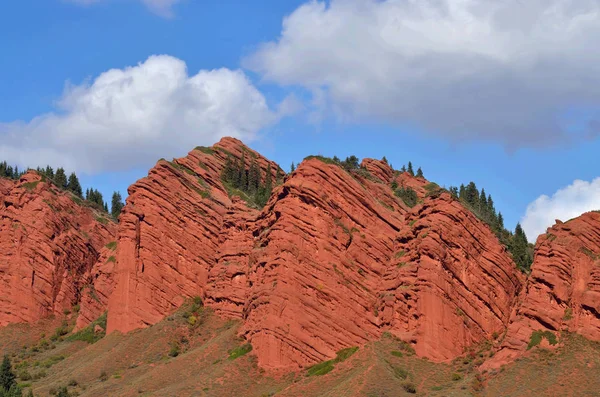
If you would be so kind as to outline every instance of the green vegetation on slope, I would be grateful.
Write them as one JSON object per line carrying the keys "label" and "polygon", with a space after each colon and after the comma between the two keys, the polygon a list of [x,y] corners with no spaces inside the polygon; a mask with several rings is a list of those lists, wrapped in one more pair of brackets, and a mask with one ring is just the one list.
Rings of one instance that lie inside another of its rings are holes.
{"label": "green vegetation on slope", "polygon": [[528,243],[527,238],[520,224],[517,224],[514,233],[510,232],[505,228],[502,213],[496,211],[492,197],[482,188],[480,192],[474,182],[470,182],[467,186],[461,184],[460,188],[450,187],[449,190],[452,196],[460,201],[464,206],[472,211],[479,219],[488,224],[498,237],[501,242],[509,249],[517,266],[524,272],[529,272],[533,259],[533,247]]}
{"label": "green vegetation on slope", "polygon": [[[228,155],[221,177],[225,187],[230,195],[238,195],[249,204],[261,208],[265,206],[271,194],[273,187],[273,178],[272,174],[271,163],[268,164],[264,175],[263,175],[254,155],[250,156],[251,160],[249,166],[246,165],[246,150],[243,150],[241,158],[239,161]],[[275,182],[276,184],[280,183],[283,176],[281,169],[277,167]]]}

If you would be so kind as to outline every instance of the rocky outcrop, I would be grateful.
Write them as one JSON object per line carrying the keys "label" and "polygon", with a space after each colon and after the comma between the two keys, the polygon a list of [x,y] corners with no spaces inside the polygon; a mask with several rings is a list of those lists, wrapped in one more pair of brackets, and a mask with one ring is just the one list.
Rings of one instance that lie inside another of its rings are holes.
{"label": "rocky outcrop", "polygon": [[[251,158],[255,157],[261,173],[265,173],[270,163],[273,179],[278,169],[277,164],[269,161],[233,138],[225,138],[211,148],[198,147],[185,157],[171,161],[160,160],[147,176],[131,186],[119,223],[115,288],[109,302],[108,331],[118,330],[124,332],[156,323],[183,303],[186,298],[195,296],[206,297],[209,274],[219,278],[235,267],[227,268],[232,261],[222,249],[229,250],[221,243],[234,234],[231,229],[241,227],[236,220],[240,204],[232,200],[221,180],[221,172],[228,157],[241,158],[242,152],[246,152],[248,169]],[[239,284],[238,272],[229,273],[233,285]],[[231,313],[242,309],[227,308],[224,302],[224,310]],[[255,216],[258,210],[248,210],[249,216]],[[221,300],[217,286],[215,300]]]}
{"label": "rocky outcrop", "polygon": [[[275,189],[263,210],[253,208],[227,191],[220,178],[227,156],[239,159],[244,151],[256,157],[263,174],[270,163],[273,173],[278,167],[234,139],[224,139],[213,147],[194,150],[184,158],[159,162],[146,177],[134,184],[120,219],[114,291],[109,300],[108,330],[125,332],[156,323],[175,309],[188,297],[201,296],[206,304],[222,315],[244,319],[242,333],[253,345],[260,367],[272,369],[295,369],[334,357],[337,350],[378,338],[386,330],[413,344],[420,355],[439,361],[453,359],[467,347],[503,331],[523,281],[509,255],[486,225],[446,194],[440,196],[437,185],[405,173],[394,172],[385,161],[365,159],[358,170],[348,170],[324,158],[312,157],[304,162]],[[415,188],[420,198],[418,206],[411,209],[391,190],[392,183]],[[450,336],[445,335],[456,326],[463,329]]]}
{"label": "rocky outcrop", "polygon": [[413,342],[417,354],[438,361],[450,360],[464,353],[467,348],[502,333],[508,324],[510,313],[524,280],[507,251],[499,242],[490,228],[448,194],[439,192],[430,197],[409,216],[408,221],[396,238],[397,244],[391,265],[387,267],[378,304],[382,324],[390,328],[394,334],[404,340]]}
{"label": "rocky outcrop", "polygon": [[337,350],[377,338],[381,332],[376,311],[376,300],[379,281],[394,251],[394,237],[403,227],[405,210],[393,196],[390,189],[380,181],[375,182],[358,174],[353,174],[336,165],[327,164],[315,158],[303,162],[283,185],[276,189],[258,221],[254,234],[257,240],[250,259],[250,290],[245,311],[244,335],[252,342],[260,365],[267,368],[296,368],[334,357]]}
{"label": "rocky outcrop", "polygon": [[85,327],[102,315],[107,311],[109,298],[113,291],[114,287],[114,269],[116,262],[115,252],[116,246],[116,241],[112,241],[102,248],[99,254],[98,260],[94,266],[85,274],[84,279],[85,283],[81,292],[80,307],[75,326],[75,331],[79,330]]}
{"label": "rocky outcrop", "polygon": [[409,184],[423,188],[423,203],[410,210],[393,194],[389,186],[382,182],[392,176],[391,169],[385,173],[385,162],[364,161],[378,176],[360,170],[349,172],[338,166],[312,159],[302,163],[289,179],[278,189],[256,223],[257,242],[250,258],[250,287],[245,314],[244,335],[252,342],[260,365],[267,368],[298,368],[334,357],[337,350],[378,338],[383,331],[389,331],[414,346],[418,355],[437,361],[450,360],[464,353],[465,349],[503,332],[508,322],[511,310],[524,280],[507,251],[488,227],[448,194],[424,188],[429,182],[403,174]]}
{"label": "rocky outcrop", "polygon": [[88,276],[97,264],[103,246],[112,239],[115,232],[115,225],[102,214],[82,205],[81,200],[66,192],[61,191],[31,170],[18,181],[0,179],[0,326],[22,322],[33,322],[52,314],[61,314],[79,304],[84,290],[89,284]]}
{"label": "rocky outcrop", "polygon": [[[600,340],[600,212],[590,212],[564,223],[559,221],[537,240],[531,273],[521,297],[521,301],[513,315],[500,351],[486,364],[486,368],[497,367],[508,362],[522,354],[534,345],[533,338],[535,331],[548,332],[560,341],[560,331],[567,331],[577,333],[589,339]],[[552,347],[547,337],[542,337],[541,344],[547,347]]]}

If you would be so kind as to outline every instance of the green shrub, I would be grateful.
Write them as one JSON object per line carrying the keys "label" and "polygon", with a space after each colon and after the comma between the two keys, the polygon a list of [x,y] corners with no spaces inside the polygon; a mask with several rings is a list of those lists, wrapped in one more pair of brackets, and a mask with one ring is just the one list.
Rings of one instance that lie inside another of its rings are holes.
{"label": "green shrub", "polygon": [[57,363],[65,359],[65,356],[61,355],[55,355],[57,356],[52,356],[46,359],[40,363],[40,367],[41,366],[45,368],[49,368],[56,364]]}
{"label": "green shrub", "polygon": [[70,328],[67,322],[68,321],[63,321],[60,327],[57,328],[54,333],[50,338],[50,340],[55,341],[60,339],[65,335],[66,335],[70,332]]}
{"label": "green shrub", "polygon": [[336,354],[336,358],[332,360],[325,361],[308,368],[307,373],[308,376],[319,376],[324,375],[332,371],[336,363],[342,362],[346,360],[358,351],[359,347],[351,347],[340,350]]}
{"label": "green shrub", "polygon": [[550,345],[556,345],[558,342],[556,338],[555,334],[550,331],[541,331],[540,330],[532,332],[529,343],[527,349],[528,350],[540,344],[543,338],[546,338]]}
{"label": "green shrub", "polygon": [[414,207],[417,203],[418,197],[416,192],[411,188],[400,187],[394,191],[395,195],[402,199],[405,204],[409,207]]}
{"label": "green shrub", "polygon": [[31,191],[35,189],[39,183],[41,181],[34,181],[36,182],[32,182],[24,183],[22,186],[29,191]]}
{"label": "green shrub", "polygon": [[203,146],[198,146],[194,149],[206,154],[212,155],[214,154],[214,150],[212,148]]}
{"label": "green shrub", "polygon": [[109,249],[114,251],[114,249],[115,251],[117,247],[117,243],[116,241],[112,241],[112,242],[107,243],[105,247]]}
{"label": "green shrub", "polygon": [[104,382],[104,381],[108,380],[108,374],[104,370],[99,374],[101,375],[99,377],[100,381]]}
{"label": "green shrub", "polygon": [[454,381],[458,381],[462,379],[463,378],[462,375],[461,375],[457,373],[453,373],[452,376],[452,380]]}
{"label": "green shrub", "polygon": [[231,350],[228,358],[229,360],[233,360],[238,358],[252,351],[252,345],[249,343],[247,343],[232,350]]}
{"label": "green shrub", "polygon": [[408,371],[400,367],[393,367],[394,375],[398,378],[403,380],[407,378],[409,374]]}
{"label": "green shrub", "polygon": [[337,364],[337,362],[342,362],[346,360],[359,350],[357,349],[359,349],[356,345],[355,347],[351,347],[347,348],[341,350],[336,353],[336,359],[334,360]]}
{"label": "green shrub", "polygon": [[168,354],[171,357],[176,357],[181,353],[181,349],[179,343],[175,341],[173,342],[171,342],[171,346],[170,350]]}
{"label": "green shrub", "polygon": [[32,379],[32,377],[30,373],[29,373],[27,369],[24,369],[18,373],[18,376],[21,381],[28,381]]}
{"label": "green shrub", "polygon": [[102,224],[107,225],[109,222],[109,220],[103,217],[99,216],[95,217],[96,221]]}
{"label": "green shrub", "polygon": [[307,373],[308,376],[319,376],[324,375],[330,372],[334,369],[334,360],[328,360],[310,367],[308,368]]}
{"label": "green shrub", "polygon": [[415,394],[416,394],[417,390],[416,391],[416,386],[411,382],[406,382],[402,384],[403,389],[408,393]]}
{"label": "green shrub", "polygon": [[400,350],[409,355],[414,355],[415,353],[415,351],[413,347],[408,343],[404,341],[399,341],[399,347],[398,345],[399,350]]}
{"label": "green shrub", "polygon": [[[107,317],[107,313],[105,312],[97,319],[85,328],[72,335],[67,338],[68,341],[83,341],[92,344],[103,338],[105,335]],[[96,325],[100,326],[103,330],[100,332],[96,332],[95,329]]]}
{"label": "green shrub", "polygon": [[403,353],[399,351],[391,351],[391,354],[394,356],[399,357],[403,357]]}

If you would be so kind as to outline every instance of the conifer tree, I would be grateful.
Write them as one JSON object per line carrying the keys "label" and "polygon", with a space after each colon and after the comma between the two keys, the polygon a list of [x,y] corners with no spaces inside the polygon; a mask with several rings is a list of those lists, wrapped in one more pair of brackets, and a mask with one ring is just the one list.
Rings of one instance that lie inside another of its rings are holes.
{"label": "conifer tree", "polygon": [[237,162],[234,162],[231,155],[228,155],[225,164],[222,174],[224,180],[234,186],[236,186],[239,172],[237,168]]}
{"label": "conifer tree", "polygon": [[55,178],[54,176],[54,181],[57,186],[62,189],[66,189],[67,185],[67,179],[65,171],[62,167],[61,167],[56,170]]}
{"label": "conifer tree", "polygon": [[420,178],[424,178],[423,173],[421,167],[419,167],[417,171],[416,176]]}
{"label": "conifer tree", "polygon": [[408,166],[407,170],[410,175],[412,176],[416,175],[414,173],[413,167],[411,162],[409,160],[408,165]]}
{"label": "conifer tree", "polygon": [[68,179],[67,185],[67,189],[79,197],[82,197],[82,188],[77,177],[75,173],[71,173]]}
{"label": "conifer tree", "polygon": [[476,186],[474,182],[470,182],[467,186],[465,190],[465,199],[468,204],[469,204],[473,207],[477,208],[478,201],[479,197],[479,193]]}
{"label": "conifer tree", "polygon": [[265,180],[265,189],[268,193],[268,196],[270,196],[272,189],[272,172],[271,165],[272,164],[268,163],[266,171]]}
{"label": "conifer tree", "polygon": [[407,172],[407,169],[405,165],[403,165],[401,169],[402,174],[403,173]]}
{"label": "conifer tree", "polygon": [[246,191],[248,187],[248,182],[247,175],[245,167],[245,152],[244,150],[242,151],[241,162],[238,171],[239,172],[238,181],[238,188],[244,191]]}
{"label": "conifer tree", "polygon": [[121,195],[119,192],[115,191],[112,197],[111,214],[114,219],[118,218],[121,212],[124,205]]}
{"label": "conifer tree", "polygon": [[291,167],[290,169],[292,170],[289,172],[294,172],[296,168],[294,162],[292,162]]}
{"label": "conifer tree", "polygon": [[277,185],[281,184],[283,180],[283,176],[281,168],[278,165],[276,173],[276,183]]}
{"label": "conifer tree", "polygon": [[47,178],[52,179],[54,178],[54,172],[53,168],[49,165],[48,165],[45,170],[45,174]]}
{"label": "conifer tree", "polygon": [[8,392],[12,387],[16,385],[16,376],[12,370],[12,366],[9,358],[6,354],[3,359],[2,363],[0,367],[0,387],[3,391]]}
{"label": "conifer tree", "polygon": [[388,164],[388,161],[386,157],[385,156],[382,158],[382,162],[385,162],[383,163]]}
{"label": "conifer tree", "polygon": [[107,202],[104,202],[103,207],[105,212],[107,213],[109,212],[108,207],[108,206]]}
{"label": "conifer tree", "polygon": [[251,194],[256,194],[260,185],[260,170],[258,166],[255,158],[253,158],[249,169],[248,176],[248,192]]}
{"label": "conifer tree", "polygon": [[459,197],[459,193],[458,188],[450,186],[452,187],[449,188],[450,194],[451,194],[453,198],[458,199]]}

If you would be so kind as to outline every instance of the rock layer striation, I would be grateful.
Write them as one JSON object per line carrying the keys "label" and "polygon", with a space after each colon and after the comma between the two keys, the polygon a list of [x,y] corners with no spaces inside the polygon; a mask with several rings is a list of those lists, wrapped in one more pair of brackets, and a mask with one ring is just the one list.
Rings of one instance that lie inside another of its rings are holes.
{"label": "rock layer striation", "polygon": [[[116,225],[102,214],[82,205],[81,200],[45,181],[37,173],[30,171],[18,181],[0,179],[0,325],[22,322],[34,322],[49,315],[70,311],[84,299],[86,289],[94,288],[91,274],[96,271],[103,247],[112,239],[116,231]],[[89,311],[87,316],[94,316],[107,308],[100,303],[98,309]],[[86,319],[82,318],[80,325],[85,325]]]}

